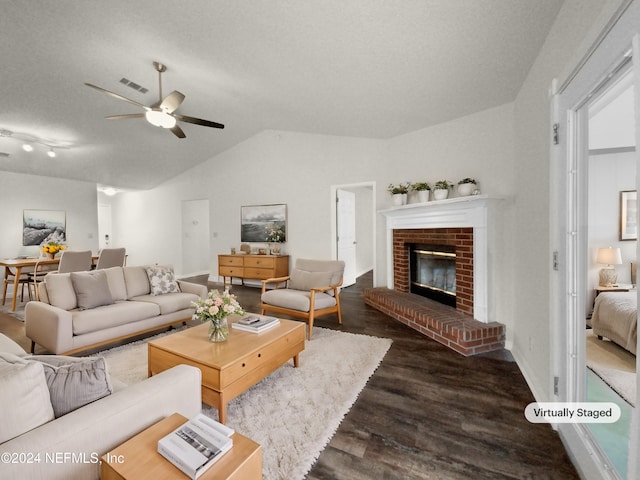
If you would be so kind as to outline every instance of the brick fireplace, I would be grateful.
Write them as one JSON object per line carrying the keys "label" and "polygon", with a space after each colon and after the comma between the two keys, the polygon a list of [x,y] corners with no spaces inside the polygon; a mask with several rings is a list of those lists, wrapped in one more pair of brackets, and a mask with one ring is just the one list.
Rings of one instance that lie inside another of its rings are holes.
{"label": "brick fireplace", "polygon": [[[489,265],[490,233],[494,230],[492,212],[498,199],[490,198],[486,194],[396,207],[379,212],[386,218],[387,242],[387,287],[377,287],[365,290],[365,302],[465,356],[503,348],[505,337],[504,325],[490,320],[492,313],[492,289]],[[409,264],[409,244],[440,244],[454,247],[456,255],[455,266],[456,308],[410,293]]]}
{"label": "brick fireplace", "polygon": [[393,267],[394,289],[403,292],[410,292],[409,277],[409,245],[414,244],[435,244],[455,247],[456,309],[473,317],[474,286],[473,273],[473,228],[435,228],[433,229],[393,229]]}

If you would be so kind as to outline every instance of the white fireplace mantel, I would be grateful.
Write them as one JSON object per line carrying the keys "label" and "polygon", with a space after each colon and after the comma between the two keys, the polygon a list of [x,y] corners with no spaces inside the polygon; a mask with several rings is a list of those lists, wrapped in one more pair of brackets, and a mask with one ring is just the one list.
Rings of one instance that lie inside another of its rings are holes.
{"label": "white fireplace mantel", "polygon": [[393,230],[400,229],[449,228],[473,228],[474,254],[474,319],[487,323],[490,322],[489,313],[490,284],[488,259],[489,255],[489,243],[490,219],[493,205],[502,198],[486,195],[468,196],[416,204],[410,204],[379,211],[386,219],[386,231],[387,287],[393,289],[394,285],[393,250]]}

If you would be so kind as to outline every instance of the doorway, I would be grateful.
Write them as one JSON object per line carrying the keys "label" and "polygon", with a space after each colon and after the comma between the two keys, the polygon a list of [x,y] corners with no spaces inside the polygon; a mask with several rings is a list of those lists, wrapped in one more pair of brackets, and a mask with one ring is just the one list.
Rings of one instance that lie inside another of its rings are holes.
{"label": "doorway", "polygon": [[[619,31],[610,42],[604,41],[588,55],[588,59],[560,90],[553,100],[553,121],[556,125],[556,146],[552,147],[553,177],[551,204],[558,210],[556,236],[558,249],[553,256],[560,260],[553,265],[560,274],[554,287],[561,294],[553,296],[556,313],[554,323],[554,400],[561,402],[613,401],[609,398],[594,397],[592,387],[598,379],[590,374],[587,368],[587,316],[591,312],[594,295],[594,277],[601,266],[597,266],[597,250],[605,240],[596,236],[596,214],[606,206],[594,202],[599,195],[609,198],[614,195],[614,213],[607,213],[609,221],[614,217],[613,232],[607,232],[618,242],[618,182],[605,186],[607,174],[616,174],[616,166],[597,164],[603,158],[593,160],[589,147],[591,137],[589,118],[599,109],[598,101],[604,98],[633,68],[634,76],[631,82],[637,92],[640,67],[637,63],[639,49],[637,36],[634,40],[634,50],[631,56],[631,38],[635,36],[640,9],[634,8],[631,14],[636,20],[624,19],[616,27],[627,28],[623,36]],[[638,414],[637,409],[630,409],[629,414],[618,421],[618,427],[624,427],[613,450],[607,451],[607,441],[592,423],[558,424],[557,428],[585,478],[620,479],[638,478],[638,464],[633,454],[614,458],[623,449],[633,453],[637,450],[639,435],[637,430]],[[633,173],[620,173],[629,183],[629,188],[636,189],[639,161],[637,152],[633,151],[631,163],[635,166]],[[638,261],[637,245],[630,249],[626,262]],[[633,129],[635,139],[640,138],[637,120]],[[637,391],[637,368],[635,375]],[[636,109],[633,116],[639,116]]]}
{"label": "doorway", "polygon": [[375,182],[362,182],[364,183],[337,185],[331,187],[331,229],[332,247],[332,258],[336,259],[345,260],[345,272],[343,284],[343,288],[354,284],[357,278],[368,272],[373,271],[375,263],[375,231],[376,227],[375,194]]}
{"label": "doorway", "polygon": [[[587,321],[585,349],[586,372],[586,402],[615,402],[620,408],[623,416],[614,424],[588,424],[589,429],[621,478],[627,478],[629,433],[634,397],[629,391],[635,392],[635,355],[621,346],[623,325],[620,317],[609,314],[610,305],[619,309],[637,299],[631,277],[631,266],[636,260],[637,241],[625,237],[620,229],[622,192],[636,190],[635,124],[633,98],[633,73],[630,61],[597,90],[583,108],[587,111],[587,140],[588,150],[586,159],[587,191],[587,259],[587,291],[585,308]],[[609,267],[601,263],[608,252],[619,252],[620,263]],[[606,277],[612,273],[614,277],[610,283]],[[636,211],[629,221],[635,223]]]}

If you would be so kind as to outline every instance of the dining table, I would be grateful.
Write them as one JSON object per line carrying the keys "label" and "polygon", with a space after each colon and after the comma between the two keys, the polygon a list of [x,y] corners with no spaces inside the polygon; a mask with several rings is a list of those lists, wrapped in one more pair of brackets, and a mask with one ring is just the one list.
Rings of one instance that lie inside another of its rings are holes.
{"label": "dining table", "polygon": [[6,298],[6,290],[9,276],[14,276],[13,287],[13,296],[12,300],[11,311],[15,311],[19,285],[23,269],[43,265],[57,265],[60,261],[60,257],[55,257],[52,259],[44,257],[19,257],[17,258],[8,258],[0,259],[0,267],[4,267],[4,287],[3,298]]}

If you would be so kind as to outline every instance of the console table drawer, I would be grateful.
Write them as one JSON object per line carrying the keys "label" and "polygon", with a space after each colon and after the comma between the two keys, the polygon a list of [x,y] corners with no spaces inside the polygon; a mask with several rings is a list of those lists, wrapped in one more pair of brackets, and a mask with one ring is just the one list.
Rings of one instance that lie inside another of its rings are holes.
{"label": "console table drawer", "polygon": [[244,278],[261,279],[273,278],[273,269],[271,269],[244,267]]}
{"label": "console table drawer", "polygon": [[241,265],[240,267],[234,266],[219,266],[219,275],[227,277],[245,277],[245,270]]}
{"label": "console table drawer", "polygon": [[242,256],[221,256],[223,255],[219,256],[219,265],[222,266],[238,266],[242,267],[243,265],[243,260]]}
{"label": "console table drawer", "polygon": [[244,255],[236,255],[222,254],[218,256],[218,275],[223,277],[224,287],[227,288],[227,279],[233,277],[242,279],[244,285],[244,279],[251,279],[262,280],[270,278],[287,276],[289,273],[289,255],[254,255],[250,254]]}
{"label": "console table drawer", "polygon": [[274,257],[265,256],[261,257],[248,257],[244,259],[244,266],[249,267],[266,268],[273,269],[275,262]]}

